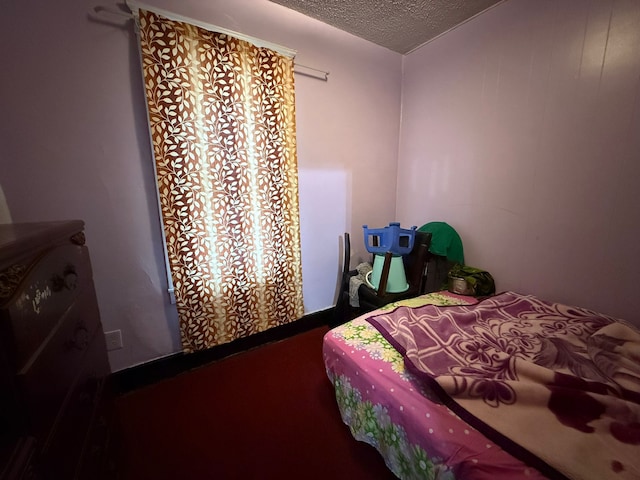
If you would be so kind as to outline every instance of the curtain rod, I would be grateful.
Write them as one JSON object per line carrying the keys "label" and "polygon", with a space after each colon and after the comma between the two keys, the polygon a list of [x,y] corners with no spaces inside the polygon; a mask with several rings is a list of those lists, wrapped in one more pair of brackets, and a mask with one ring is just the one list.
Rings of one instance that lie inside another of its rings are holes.
{"label": "curtain rod", "polygon": [[[294,59],[294,72],[302,75],[307,76],[328,82],[328,77],[330,72],[311,67],[295,62],[296,51],[292,49],[268,42],[236,32],[214,25],[209,24],[168,12],[164,10],[147,6],[141,3],[131,1],[125,4],[120,4],[129,10],[128,12],[123,9],[115,9],[104,6],[94,6],[93,11],[100,16],[111,15],[128,19],[136,19],[140,8],[154,12],[172,20],[183,22],[198,26],[210,31],[224,34],[247,41],[259,47],[263,47],[268,48],[286,56]],[[297,66],[305,70],[296,69]]]}
{"label": "curtain rod", "polygon": [[140,9],[146,10],[163,16],[168,19],[194,25],[206,29],[206,30],[229,35],[249,42],[259,47],[265,47],[275,51],[283,55],[293,58],[297,52],[295,50],[272,43],[223,28],[216,25],[209,24],[192,18],[187,17],[133,0],[125,1],[127,7],[131,10],[132,14],[137,17]]}

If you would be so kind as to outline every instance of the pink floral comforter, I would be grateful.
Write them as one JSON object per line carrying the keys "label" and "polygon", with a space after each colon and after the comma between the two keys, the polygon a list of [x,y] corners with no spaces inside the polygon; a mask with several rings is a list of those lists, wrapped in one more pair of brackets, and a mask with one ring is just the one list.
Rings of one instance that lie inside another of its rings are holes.
{"label": "pink floral comforter", "polygon": [[414,308],[400,307],[390,311],[378,312],[367,319],[402,355],[409,371],[435,391],[449,408],[507,451],[551,477],[579,479],[640,479],[640,333],[633,327],[613,318],[584,309],[546,302],[534,297],[506,292],[471,306],[422,306]]}
{"label": "pink floral comforter", "polygon": [[[437,398],[427,385],[406,369],[403,357],[363,316],[333,329],[326,334],[323,346],[324,360],[328,376],[335,388],[337,403],[344,421],[349,427],[354,437],[375,447],[384,458],[387,465],[400,479],[441,480],[541,480],[545,477],[535,469],[517,459],[463,420]],[[477,303],[476,299],[443,292],[438,292],[392,304],[371,314],[387,313],[400,307],[417,308],[427,304],[454,305]]]}

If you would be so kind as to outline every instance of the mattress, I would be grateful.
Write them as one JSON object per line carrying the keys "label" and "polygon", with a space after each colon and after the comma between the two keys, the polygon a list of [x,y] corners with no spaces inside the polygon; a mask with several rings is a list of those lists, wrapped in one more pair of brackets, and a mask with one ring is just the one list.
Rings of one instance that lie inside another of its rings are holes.
{"label": "mattress", "polygon": [[[383,457],[389,469],[401,479],[444,479],[485,480],[506,479],[514,480],[546,478],[538,471],[515,458],[465,422],[439,401],[426,385],[405,369],[403,358],[365,318],[378,313],[381,309],[334,328],[324,336],[323,355],[327,373],[335,389],[337,402],[342,418],[354,437],[375,447]],[[445,292],[437,292],[386,306],[386,310],[402,305],[417,306],[429,304],[444,305],[463,305],[475,303],[476,299]]]}

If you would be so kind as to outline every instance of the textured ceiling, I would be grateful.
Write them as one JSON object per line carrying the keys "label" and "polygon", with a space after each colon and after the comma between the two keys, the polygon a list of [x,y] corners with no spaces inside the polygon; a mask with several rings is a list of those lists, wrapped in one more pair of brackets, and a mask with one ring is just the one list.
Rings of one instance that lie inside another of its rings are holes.
{"label": "textured ceiling", "polygon": [[399,53],[405,54],[483,11],[504,0],[291,0],[269,0],[279,4]]}

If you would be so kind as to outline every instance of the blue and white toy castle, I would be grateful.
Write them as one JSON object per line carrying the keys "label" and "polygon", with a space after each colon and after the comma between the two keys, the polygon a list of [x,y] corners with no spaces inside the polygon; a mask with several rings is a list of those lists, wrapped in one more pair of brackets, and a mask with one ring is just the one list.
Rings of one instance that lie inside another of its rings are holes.
{"label": "blue and white toy castle", "polygon": [[386,253],[391,251],[392,257],[386,289],[386,293],[400,293],[406,291],[409,287],[406,277],[402,256],[412,252],[415,238],[416,225],[408,229],[400,229],[400,223],[392,222],[387,227],[376,229],[369,229],[367,225],[363,225],[365,245],[368,252],[374,254],[373,270],[366,277],[367,284],[376,291],[379,285]]}

